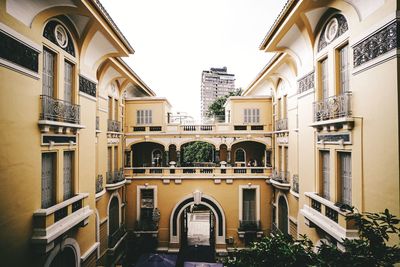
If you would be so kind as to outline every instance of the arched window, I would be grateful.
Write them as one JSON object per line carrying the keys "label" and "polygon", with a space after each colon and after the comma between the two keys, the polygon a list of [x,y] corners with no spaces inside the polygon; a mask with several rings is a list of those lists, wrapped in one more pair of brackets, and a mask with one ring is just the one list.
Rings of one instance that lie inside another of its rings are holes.
{"label": "arched window", "polygon": [[278,227],[281,232],[285,234],[288,234],[288,209],[287,204],[283,196],[282,195],[279,199],[278,204],[278,213],[279,211],[278,218]]}
{"label": "arched window", "polygon": [[117,197],[113,197],[110,203],[109,208],[109,235],[111,235],[116,232],[119,228],[119,202]]}
{"label": "arched window", "polygon": [[245,162],[246,160],[245,156],[245,152],[244,149],[240,148],[238,148],[235,152],[235,162]]}

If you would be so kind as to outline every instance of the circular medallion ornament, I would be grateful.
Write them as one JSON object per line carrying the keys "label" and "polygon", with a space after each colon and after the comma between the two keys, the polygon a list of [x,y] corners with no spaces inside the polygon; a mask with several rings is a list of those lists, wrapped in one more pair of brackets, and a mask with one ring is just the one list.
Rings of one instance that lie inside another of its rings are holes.
{"label": "circular medallion ornament", "polygon": [[326,28],[325,35],[325,39],[326,37],[327,42],[330,42],[334,40],[338,32],[339,24],[337,19],[336,18],[332,18],[334,19],[330,20]]}
{"label": "circular medallion ornament", "polygon": [[68,43],[68,39],[66,30],[65,29],[62,25],[56,25],[55,29],[54,30],[55,38],[58,44],[61,48],[63,48],[67,47]]}

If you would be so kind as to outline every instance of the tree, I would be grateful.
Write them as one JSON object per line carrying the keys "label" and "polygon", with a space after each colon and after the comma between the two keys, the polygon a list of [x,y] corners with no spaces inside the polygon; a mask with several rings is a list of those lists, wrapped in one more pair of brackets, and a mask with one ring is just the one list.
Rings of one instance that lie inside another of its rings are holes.
{"label": "tree", "polygon": [[197,141],[198,142],[193,142],[188,144],[184,146],[183,151],[183,157],[184,163],[199,162],[208,162],[212,161],[212,156],[213,146],[210,144],[205,142]]}
{"label": "tree", "polygon": [[249,249],[237,251],[226,260],[225,265],[230,267],[259,266],[322,266],[342,267],[351,266],[392,266],[396,263],[400,263],[400,251],[399,244],[391,246],[388,242],[390,237],[397,238],[398,244],[400,236],[399,220],[386,209],[383,213],[355,213],[347,218],[353,220],[359,230],[359,239],[345,239],[342,244],[343,250],[339,249],[335,244],[324,244],[320,245],[317,252],[313,252],[313,244],[306,236],[302,236],[297,240],[283,234],[278,233],[255,242],[251,245]]}
{"label": "tree", "polygon": [[242,92],[243,91],[239,88],[229,93],[229,94],[218,98],[208,107],[207,114],[208,117],[212,117],[216,116],[216,117],[225,115],[225,110],[224,106],[227,100],[230,96],[237,96],[241,94]]}

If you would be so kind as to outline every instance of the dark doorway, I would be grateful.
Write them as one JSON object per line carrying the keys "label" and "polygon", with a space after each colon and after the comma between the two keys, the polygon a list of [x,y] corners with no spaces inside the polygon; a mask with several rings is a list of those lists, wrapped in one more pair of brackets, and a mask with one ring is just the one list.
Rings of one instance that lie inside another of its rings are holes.
{"label": "dark doorway", "polygon": [[278,208],[279,213],[278,216],[278,227],[281,232],[285,234],[288,234],[288,209],[287,204],[284,198],[284,197],[281,196],[279,199],[278,204],[279,205]]}

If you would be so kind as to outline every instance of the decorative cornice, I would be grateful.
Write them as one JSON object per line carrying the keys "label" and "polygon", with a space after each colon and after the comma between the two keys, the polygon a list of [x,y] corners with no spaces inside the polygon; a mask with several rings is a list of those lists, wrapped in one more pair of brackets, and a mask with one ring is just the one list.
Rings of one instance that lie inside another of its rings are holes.
{"label": "decorative cornice", "polygon": [[378,31],[374,33],[357,44],[353,48],[353,63],[354,67],[357,67],[388,52],[392,50],[400,47],[400,43],[398,39],[400,27],[399,28],[400,20],[394,20],[394,21]]}
{"label": "decorative cornice", "polygon": [[313,71],[308,74],[307,74],[298,80],[298,94],[300,94],[304,92],[314,88],[315,86],[314,80],[315,78],[315,72]]}

